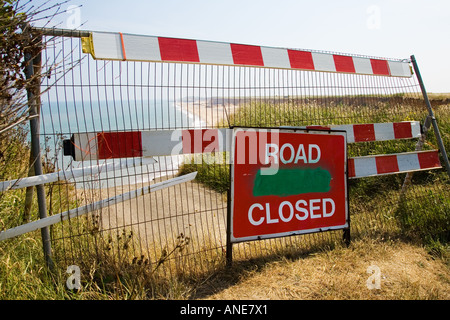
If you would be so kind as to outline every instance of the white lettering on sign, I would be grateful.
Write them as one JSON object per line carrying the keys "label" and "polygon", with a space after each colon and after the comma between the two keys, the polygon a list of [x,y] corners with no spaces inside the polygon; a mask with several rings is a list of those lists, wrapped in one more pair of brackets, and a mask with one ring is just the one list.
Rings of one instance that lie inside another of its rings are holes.
{"label": "white lettering on sign", "polygon": [[285,143],[280,147],[276,144],[272,143],[268,143],[265,147],[265,164],[270,164],[272,159],[274,161],[271,163],[278,164],[280,160],[282,164],[286,164],[293,163],[297,164],[301,161],[306,164],[310,163],[314,164],[319,162],[321,157],[321,151],[319,146],[315,144],[310,144],[306,145],[306,150],[304,144],[300,144],[296,149],[293,145],[289,143]]}
{"label": "white lettering on sign", "polygon": [[250,223],[255,226],[258,226],[264,223],[268,224],[279,223],[280,221],[287,223],[291,221],[295,217],[298,221],[303,221],[309,218],[310,219],[327,218],[333,216],[336,208],[334,200],[330,198],[324,198],[322,199],[311,199],[308,201],[301,199],[295,202],[295,204],[289,201],[285,201],[281,202],[276,211],[272,212],[270,203],[261,204],[259,203],[255,203],[251,205],[248,211],[248,218]]}

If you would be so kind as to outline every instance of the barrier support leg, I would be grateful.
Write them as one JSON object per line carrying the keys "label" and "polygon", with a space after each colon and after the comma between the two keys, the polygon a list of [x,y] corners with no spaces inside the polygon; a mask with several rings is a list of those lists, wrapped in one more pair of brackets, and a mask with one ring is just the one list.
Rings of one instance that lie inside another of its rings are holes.
{"label": "barrier support leg", "polygon": [[436,119],[433,112],[424,84],[418,67],[417,62],[414,55],[411,56],[411,61],[422,92],[423,97],[425,101],[431,121],[440,151],[443,157],[444,163],[448,175],[450,178],[450,166],[449,159],[446,152],[439,129],[437,125]]}

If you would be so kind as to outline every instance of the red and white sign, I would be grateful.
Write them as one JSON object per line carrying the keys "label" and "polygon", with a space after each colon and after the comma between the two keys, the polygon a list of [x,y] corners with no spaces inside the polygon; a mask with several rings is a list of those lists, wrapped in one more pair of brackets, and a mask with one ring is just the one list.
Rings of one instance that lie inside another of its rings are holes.
{"label": "red and white sign", "polygon": [[347,150],[346,133],[341,131],[276,130],[235,128],[233,133],[232,148],[231,215],[231,242],[237,242],[338,229],[348,228],[347,167]]}

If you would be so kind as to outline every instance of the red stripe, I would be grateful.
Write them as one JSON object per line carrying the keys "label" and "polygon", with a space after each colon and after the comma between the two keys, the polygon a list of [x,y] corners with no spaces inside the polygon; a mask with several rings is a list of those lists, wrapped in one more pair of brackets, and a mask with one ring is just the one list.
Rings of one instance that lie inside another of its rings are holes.
{"label": "red stripe", "polygon": [[374,125],[372,124],[357,124],[353,126],[354,136],[355,142],[374,141],[376,140],[375,136]]}
{"label": "red stripe", "polygon": [[355,73],[355,69],[353,61],[353,58],[349,56],[333,55],[333,58],[335,63],[336,71],[338,72],[342,72]]}
{"label": "red stripe", "polygon": [[389,69],[388,62],[385,60],[370,59],[373,72],[373,74],[378,75],[390,75],[390,71]]}
{"label": "red stripe", "polygon": [[385,156],[377,157],[375,158],[377,170],[377,173],[380,174],[391,173],[400,171],[399,170],[398,163],[396,155],[393,155],[389,156]]}
{"label": "red stripe", "polygon": [[120,34],[122,49],[123,55],[123,59],[125,62],[126,58],[126,54],[124,42],[123,35],[122,33],[118,33]]}
{"label": "red stripe", "polygon": [[348,176],[349,178],[354,177],[355,177],[356,173],[355,172],[355,166],[354,159],[350,158],[348,160]]}
{"label": "red stripe", "polygon": [[243,65],[260,66],[264,66],[264,63],[260,46],[256,46],[237,44],[230,44],[233,58],[235,64]]}
{"label": "red stripe", "polygon": [[202,153],[214,152],[219,152],[219,144],[218,129],[193,129],[189,130],[182,130],[182,141],[183,153],[187,154]]}
{"label": "red stripe", "polygon": [[292,50],[288,50],[288,54],[291,66],[291,68],[298,69],[314,70],[314,64],[311,52]]}
{"label": "red stripe", "polygon": [[412,138],[412,132],[411,123],[409,122],[403,122],[401,123],[393,123],[393,126],[395,139],[410,138]]}
{"label": "red stripe", "polygon": [[438,152],[434,151],[430,152],[428,152],[418,153],[418,158],[421,169],[430,168],[440,168],[441,164],[439,158]]}
{"label": "red stripe", "polygon": [[142,157],[142,147],[141,132],[102,132],[97,134],[97,142],[98,158],[101,159],[121,158],[132,157]]}
{"label": "red stripe", "polygon": [[161,60],[166,61],[171,61],[194,62],[200,62],[198,53],[197,44],[195,40],[180,39],[168,38],[159,37],[158,39],[160,50]]}

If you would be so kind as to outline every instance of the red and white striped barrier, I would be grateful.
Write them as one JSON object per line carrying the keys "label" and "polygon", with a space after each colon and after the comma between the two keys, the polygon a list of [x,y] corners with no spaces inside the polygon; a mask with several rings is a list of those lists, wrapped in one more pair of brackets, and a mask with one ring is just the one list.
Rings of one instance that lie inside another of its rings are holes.
{"label": "red and white striped barrier", "polygon": [[339,125],[327,126],[307,126],[306,129],[322,129],[345,130],[347,133],[347,142],[352,143],[374,141],[384,141],[400,139],[406,139],[419,138],[421,134],[421,129],[420,122],[416,121],[414,122],[406,122],[386,123],[364,124]]}
{"label": "red and white striped barrier", "polygon": [[[192,154],[216,152],[227,152],[231,151],[232,129],[201,129],[177,130],[118,132],[84,133],[74,134],[69,143],[65,142],[65,147],[71,146],[71,150],[65,149],[64,154],[73,156],[75,160],[89,160],[134,157],[146,157],[170,155]],[[349,178],[355,178],[441,168],[438,151],[432,151],[416,152],[386,155],[379,155],[353,158],[349,158]],[[419,138],[421,134],[420,122],[399,122],[396,123],[362,124],[327,126],[309,126],[295,129],[310,130],[346,130],[348,137],[346,142],[351,143],[370,141],[382,141],[398,139],[406,139]]]}
{"label": "red and white striped barrier", "polygon": [[[215,152],[225,152],[230,150],[231,129],[190,129],[185,130],[138,131],[120,132],[78,133],[73,135],[72,139],[65,149],[65,155],[72,155],[75,160],[89,160],[134,157],[144,157]],[[420,122],[399,122],[397,123],[357,124],[351,125],[317,126],[297,127],[297,129],[313,130],[318,129],[331,130],[345,130],[347,134],[347,143],[370,141],[382,141],[398,139],[406,139],[419,138],[421,134]]]}
{"label": "red and white striped barrier", "polygon": [[231,149],[226,144],[232,140],[228,136],[233,132],[228,129],[191,129],[188,130],[135,131],[123,132],[77,133],[73,135],[71,140],[65,140],[64,155],[71,155],[77,161],[134,157],[147,157],[186,154],[217,152],[227,151]]}
{"label": "red and white striped barrier", "polygon": [[357,56],[322,53],[312,51],[288,49],[240,44],[161,37],[126,34],[120,33],[92,32],[89,38],[83,38],[83,52],[92,54],[95,59],[110,60],[172,62],[195,63],[221,65],[232,65],[305,70],[327,72],[405,77],[412,77],[412,72],[408,61],[366,58]]}
{"label": "red and white striped barrier", "polygon": [[437,150],[430,151],[422,151],[394,154],[380,155],[352,158],[348,159],[348,175],[349,179],[392,174],[407,172],[427,170],[434,169],[438,169],[442,167],[439,158],[439,154]]}

